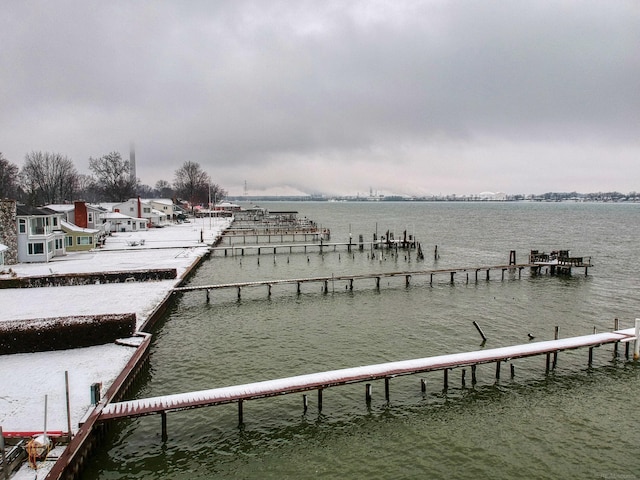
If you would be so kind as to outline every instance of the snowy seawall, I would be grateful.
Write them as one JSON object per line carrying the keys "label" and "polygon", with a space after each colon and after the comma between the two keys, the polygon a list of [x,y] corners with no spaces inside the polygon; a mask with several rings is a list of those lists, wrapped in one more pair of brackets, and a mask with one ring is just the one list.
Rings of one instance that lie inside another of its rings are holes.
{"label": "snowy seawall", "polygon": [[117,339],[129,337],[133,335],[136,325],[136,316],[133,312],[123,314],[108,314],[100,315],[60,317],[10,321],[0,322],[0,354],[29,353],[43,351],[60,350],[112,343]]}

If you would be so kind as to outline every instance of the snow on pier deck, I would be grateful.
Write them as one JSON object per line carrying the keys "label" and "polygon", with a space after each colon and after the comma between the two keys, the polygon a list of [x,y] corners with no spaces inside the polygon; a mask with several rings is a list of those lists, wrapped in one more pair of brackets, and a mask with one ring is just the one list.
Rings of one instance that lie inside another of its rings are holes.
{"label": "snow on pier deck", "polygon": [[105,420],[146,415],[229,403],[312,390],[321,390],[329,387],[419,373],[514,359],[557,352],[584,347],[591,348],[610,343],[635,341],[635,328],[623,330],[498,348],[401,361],[322,372],[291,377],[179,394],[168,395],[136,400],[111,403],[104,406],[99,419]]}

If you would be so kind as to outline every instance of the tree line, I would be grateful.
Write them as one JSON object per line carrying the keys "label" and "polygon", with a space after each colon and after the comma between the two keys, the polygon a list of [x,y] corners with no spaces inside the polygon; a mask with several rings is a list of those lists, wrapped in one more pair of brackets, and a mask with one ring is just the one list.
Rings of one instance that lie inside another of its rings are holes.
{"label": "tree line", "polygon": [[76,200],[84,200],[92,203],[105,202],[120,202],[136,196],[147,198],[171,198],[177,200],[187,201],[193,205],[218,201],[226,197],[227,192],[217,184],[213,183],[211,178],[197,162],[185,161],[175,172],[172,184],[166,180],[158,180],[154,188],[140,183],[139,179],[132,176],[130,162],[122,158],[120,152],[111,152],[98,158],[89,157],[89,175],[79,173],[71,159],[59,153],[33,151],[25,155],[25,161],[21,170],[0,152],[0,199],[9,198],[31,206],[67,203]]}

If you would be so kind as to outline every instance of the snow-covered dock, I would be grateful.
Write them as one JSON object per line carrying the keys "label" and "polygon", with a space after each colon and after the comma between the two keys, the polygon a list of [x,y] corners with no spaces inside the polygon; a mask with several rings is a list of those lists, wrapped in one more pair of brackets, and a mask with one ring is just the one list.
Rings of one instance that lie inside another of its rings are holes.
{"label": "snow-covered dock", "polygon": [[[495,362],[499,367],[500,362],[518,358],[547,354],[547,360],[551,354],[566,350],[587,347],[592,348],[605,344],[632,341],[636,339],[636,328],[555,340],[537,342],[491,349],[444,355],[322,372],[259,382],[200,391],[105,404],[98,420],[107,420],[161,413],[163,417],[163,431],[166,427],[165,416],[166,412],[238,402],[242,419],[242,401],[312,390],[318,390],[320,408],[322,390],[329,387],[381,379],[385,379],[388,397],[388,380],[392,377],[453,368]],[[498,377],[499,368],[495,372]]]}

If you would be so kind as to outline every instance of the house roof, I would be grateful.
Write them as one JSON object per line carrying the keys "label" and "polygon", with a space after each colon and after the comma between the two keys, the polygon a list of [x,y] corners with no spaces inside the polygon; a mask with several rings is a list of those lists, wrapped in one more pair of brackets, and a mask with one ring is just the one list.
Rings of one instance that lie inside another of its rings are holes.
{"label": "house roof", "polygon": [[48,216],[53,215],[59,213],[47,207],[34,207],[23,205],[16,205],[16,212],[17,216]]}
{"label": "house roof", "polygon": [[61,225],[63,229],[64,230],[68,230],[69,232],[84,233],[91,235],[94,235],[99,233],[100,231],[96,229],[83,228],[71,223],[65,221],[61,221]]}
{"label": "house roof", "polygon": [[72,204],[50,204],[45,207],[60,213],[66,213],[74,210],[76,205]]}
{"label": "house roof", "polygon": [[102,219],[111,220],[129,220],[127,219],[147,221],[147,219],[143,218],[139,218],[133,217],[123,214],[119,212],[107,212],[99,215]]}

